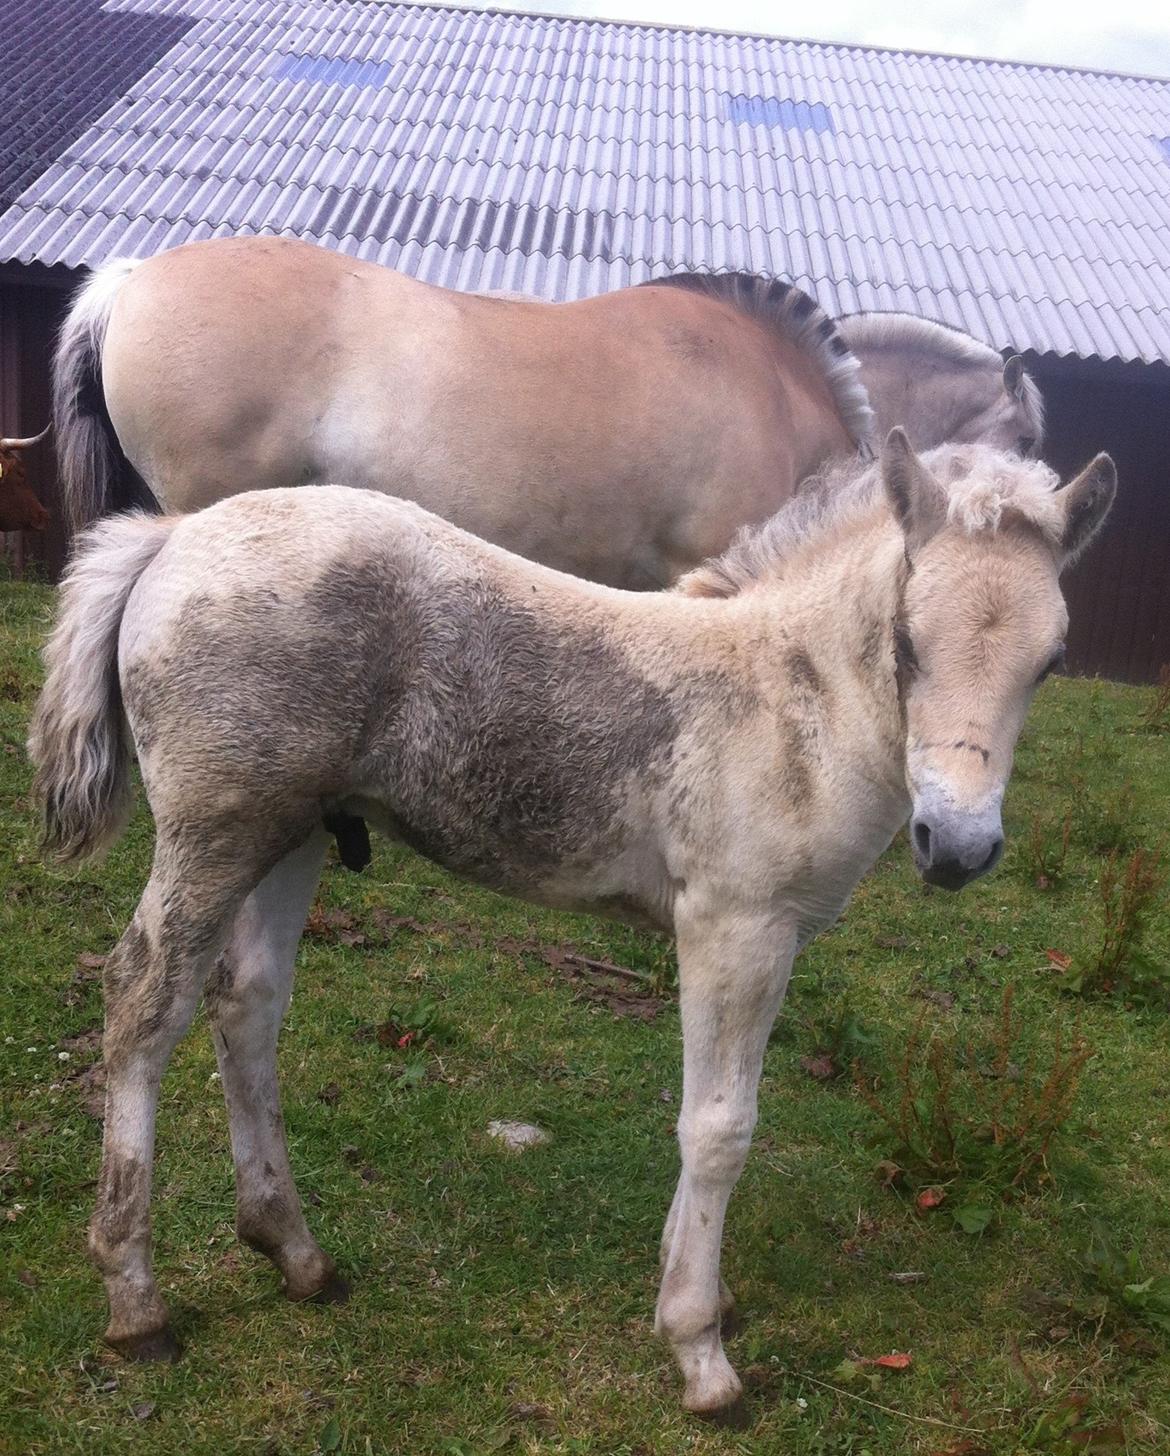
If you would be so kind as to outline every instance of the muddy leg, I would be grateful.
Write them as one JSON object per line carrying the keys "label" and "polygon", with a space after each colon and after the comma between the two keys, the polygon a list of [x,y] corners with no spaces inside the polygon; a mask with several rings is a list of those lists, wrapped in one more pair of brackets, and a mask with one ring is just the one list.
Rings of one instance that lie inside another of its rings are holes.
{"label": "muddy leg", "polygon": [[296,951],[330,838],[322,832],[283,860],[246,900],[239,913],[228,946],[208,982],[207,1003],[229,1117],[236,1180],[237,1232],[244,1241],[270,1259],[282,1272],[289,1299],[343,1299],[347,1291],[330,1258],[319,1247],[306,1226],[289,1166],[277,1079],[276,1052],[279,1029],[289,1003]]}
{"label": "muddy leg", "polygon": [[723,1308],[720,1260],[723,1223],[728,1200],[746,1159],[755,1122],[758,1081],[768,1034],[784,991],[794,949],[794,933],[773,917],[743,914],[680,921],[678,938],[684,1047],[684,1091],[678,1130],[683,1169],[667,1226],[668,1241],[655,1328],[669,1340],[686,1381],[683,1406],[698,1413],[714,1414],[734,1404],[742,1392],[740,1382],[723,1351],[719,1324]]}
{"label": "muddy leg", "polygon": [[89,1230],[89,1253],[104,1277],[111,1310],[106,1340],[130,1359],[176,1358],[179,1348],[167,1322],[167,1312],[154,1280],[151,1263],[150,1193],[157,1104],[162,1074],[173,1050],[191,1021],[207,973],[243,892],[222,886],[204,893],[169,874],[159,854],[133,920],[107,961],[104,979],[106,1017],[103,1050],[107,1080],[102,1162],[96,1206]]}
{"label": "muddy leg", "polygon": [[[682,1185],[681,1178],[675,1191],[660,1242],[659,1258],[660,1266],[665,1269],[677,1223]],[[720,1276],[719,1285],[719,1310],[725,1334],[734,1325],[735,1297],[724,1279]]]}

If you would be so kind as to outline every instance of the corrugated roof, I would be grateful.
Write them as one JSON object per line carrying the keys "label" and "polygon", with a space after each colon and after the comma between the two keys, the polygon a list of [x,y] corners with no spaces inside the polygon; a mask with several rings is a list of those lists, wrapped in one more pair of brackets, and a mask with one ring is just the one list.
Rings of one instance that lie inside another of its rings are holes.
{"label": "corrugated roof", "polygon": [[51,6],[26,0],[0,0],[0,97],[4,100],[0,123],[0,208],[10,202],[173,45],[194,22],[183,15],[118,13],[103,10],[98,0],[52,0]]}
{"label": "corrugated roof", "polygon": [[[0,213],[0,259],[94,266],[115,255],[145,255],[197,238],[241,232],[294,234],[455,287],[516,289],[564,300],[678,269],[740,269],[789,277],[833,312],[893,308],[948,321],[997,347],[1170,363],[1170,82],[1081,71],[639,25],[345,0],[106,0],[101,13],[185,25],[183,34]],[[74,26],[79,0],[0,0],[0,11],[36,12],[41,29]]]}

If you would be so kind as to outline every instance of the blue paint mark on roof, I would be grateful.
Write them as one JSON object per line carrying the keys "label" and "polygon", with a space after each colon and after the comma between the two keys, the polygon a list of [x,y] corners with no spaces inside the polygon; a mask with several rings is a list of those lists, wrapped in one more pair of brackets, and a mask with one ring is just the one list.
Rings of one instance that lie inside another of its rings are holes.
{"label": "blue paint mark on roof", "polygon": [[725,101],[725,115],[730,122],[770,126],[822,134],[833,134],[833,120],[829,109],[825,104],[764,95],[742,93],[726,96]]}
{"label": "blue paint mark on roof", "polygon": [[305,55],[286,55],[281,56],[269,72],[270,78],[297,81],[305,80],[345,86],[380,87],[389,83],[391,64]]}

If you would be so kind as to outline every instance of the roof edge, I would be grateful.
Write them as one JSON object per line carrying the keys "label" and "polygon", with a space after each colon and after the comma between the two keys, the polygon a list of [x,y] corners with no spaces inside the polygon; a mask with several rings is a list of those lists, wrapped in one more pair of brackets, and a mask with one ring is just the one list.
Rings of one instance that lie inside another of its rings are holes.
{"label": "roof edge", "polygon": [[804,45],[828,49],[879,53],[931,59],[954,60],[978,64],[1099,76],[1170,86],[1170,76],[1112,70],[1107,68],[1052,62],[1019,60],[970,53],[952,52],[764,32],[625,18],[615,15],[576,15],[547,10],[522,10],[503,5],[464,5],[417,0],[374,0],[374,3],[393,4],[423,10],[435,10],[458,13],[552,20],[585,25],[614,25],[636,29],[674,33],[688,33]]}

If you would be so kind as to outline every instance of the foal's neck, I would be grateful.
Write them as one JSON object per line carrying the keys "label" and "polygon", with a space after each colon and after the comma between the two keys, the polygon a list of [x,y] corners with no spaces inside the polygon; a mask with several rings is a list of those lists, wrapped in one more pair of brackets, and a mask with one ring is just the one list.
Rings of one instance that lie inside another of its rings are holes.
{"label": "foal's neck", "polygon": [[830,687],[854,729],[867,740],[873,766],[900,784],[904,777],[905,730],[896,677],[895,626],[900,613],[908,569],[903,535],[883,501],[794,553],[769,596],[776,627],[795,650],[803,653]]}

